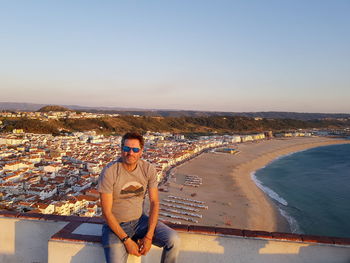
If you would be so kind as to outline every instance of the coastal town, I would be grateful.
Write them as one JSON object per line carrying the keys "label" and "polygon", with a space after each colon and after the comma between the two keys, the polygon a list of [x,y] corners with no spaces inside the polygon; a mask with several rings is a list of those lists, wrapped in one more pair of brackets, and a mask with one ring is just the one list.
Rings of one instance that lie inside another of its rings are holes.
{"label": "coastal town", "polygon": [[[20,129],[15,129],[10,133],[1,133],[0,138],[0,208],[22,212],[93,217],[102,215],[99,203],[99,197],[96,187],[99,175],[105,165],[119,156],[121,136],[110,136],[98,135],[95,131],[81,132],[75,132],[62,136],[55,136],[48,134],[40,134],[26,133]],[[269,139],[273,137],[272,132],[258,133],[260,134],[202,136],[197,139],[186,139],[184,135],[165,132],[148,132],[144,135],[146,142],[143,158],[156,166],[158,180],[160,184],[160,190],[163,191],[172,168],[198,155],[203,152],[217,148],[221,151],[232,153],[236,152],[231,146],[237,143]],[[41,118],[61,117],[69,113],[55,112],[56,113],[41,114],[34,113],[32,117]],[[311,133],[295,132],[274,135],[287,137],[296,136],[311,136]],[[163,209],[162,216],[175,217],[167,213],[171,211],[169,206]],[[86,115],[87,114],[79,114],[79,118]],[[192,182],[186,181],[187,186]]]}
{"label": "coastal town", "polygon": [[[1,206],[5,208],[49,214],[92,216],[101,215],[98,204],[98,194],[95,188],[99,174],[104,166],[109,162],[117,158],[120,152],[120,136],[104,137],[93,132],[79,133],[74,133],[70,136],[59,136],[31,134],[24,133],[15,129],[13,134],[5,134],[0,137],[0,154],[1,158],[0,165],[0,186]],[[207,140],[199,140],[194,143],[183,140],[183,136],[158,133],[145,135],[147,142],[144,158],[156,165],[158,180],[162,180],[167,169],[201,151],[222,144],[219,138]]]}
{"label": "coastal town", "polygon": [[120,115],[118,114],[105,114],[84,112],[68,111],[51,111],[45,112],[35,111],[31,112],[31,111],[27,112],[23,111],[24,112],[17,112],[3,111],[5,112],[0,112],[0,117],[13,118],[20,118],[37,119],[43,121],[53,120],[57,120],[61,118],[77,119],[94,118],[100,118],[108,116],[109,117],[116,117]]}

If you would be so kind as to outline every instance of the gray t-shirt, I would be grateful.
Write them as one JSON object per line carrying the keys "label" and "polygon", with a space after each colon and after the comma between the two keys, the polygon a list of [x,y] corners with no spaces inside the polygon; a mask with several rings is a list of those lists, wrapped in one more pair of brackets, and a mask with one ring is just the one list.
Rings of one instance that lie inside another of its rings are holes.
{"label": "gray t-shirt", "polygon": [[113,198],[112,213],[119,222],[126,222],[137,219],[142,215],[143,200],[147,189],[156,188],[158,184],[157,182],[156,171],[155,167],[149,163],[143,160],[139,160],[136,169],[131,172],[127,171],[123,166],[120,159],[109,163],[103,170],[99,178],[98,187],[98,191],[102,193],[113,193]]}

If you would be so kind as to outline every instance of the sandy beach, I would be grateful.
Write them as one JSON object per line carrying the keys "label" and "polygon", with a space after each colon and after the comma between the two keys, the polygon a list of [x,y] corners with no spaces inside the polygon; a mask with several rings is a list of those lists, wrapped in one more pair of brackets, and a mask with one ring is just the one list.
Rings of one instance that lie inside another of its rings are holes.
{"label": "sandy beach", "polygon": [[[265,193],[260,190],[251,178],[251,174],[255,171],[265,166],[278,157],[284,155],[303,150],[316,147],[333,144],[337,144],[350,143],[350,140],[333,139],[321,137],[301,137],[297,138],[275,139],[270,140],[237,144],[232,146],[240,152],[234,155],[225,153],[205,153],[189,161],[175,169],[175,178],[169,179],[169,192],[160,192],[160,200],[166,199],[168,195],[172,195],[204,201],[209,208],[200,212],[204,217],[198,220],[198,225],[214,226],[256,230],[275,231],[290,232],[288,224],[284,217],[281,216],[276,207]],[[204,182],[199,187],[183,186],[186,175],[195,175],[201,177]]]}

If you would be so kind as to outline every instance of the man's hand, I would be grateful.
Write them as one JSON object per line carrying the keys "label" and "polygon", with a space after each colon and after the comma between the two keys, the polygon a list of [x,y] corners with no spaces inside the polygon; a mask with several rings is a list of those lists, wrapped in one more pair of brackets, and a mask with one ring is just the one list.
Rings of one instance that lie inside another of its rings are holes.
{"label": "man's hand", "polygon": [[138,256],[141,256],[141,253],[139,251],[139,246],[130,238],[128,239],[124,242],[124,245],[129,255],[130,254]]}
{"label": "man's hand", "polygon": [[141,254],[142,255],[146,255],[149,251],[152,245],[152,239],[149,238],[145,236],[144,238],[139,241],[139,250]]}

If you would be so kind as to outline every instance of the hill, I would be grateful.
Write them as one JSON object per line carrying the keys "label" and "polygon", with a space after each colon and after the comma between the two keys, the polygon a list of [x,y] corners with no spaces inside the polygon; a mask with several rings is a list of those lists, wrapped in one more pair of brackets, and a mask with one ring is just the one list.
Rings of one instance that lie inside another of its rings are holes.
{"label": "hill", "polygon": [[[245,117],[275,119],[293,119],[306,121],[313,120],[335,119],[350,118],[350,114],[344,113],[314,113],[292,112],[279,112],[275,111],[257,112],[229,112],[207,111],[183,110],[176,110],[142,109],[129,108],[115,107],[93,107],[74,105],[62,105],[61,107],[67,108],[74,110],[96,113],[117,113],[121,115],[159,116],[162,117],[201,117],[224,116],[240,116]],[[17,111],[37,111],[45,106],[44,104],[22,103],[0,102],[0,110]]]}
{"label": "hill", "polygon": [[92,119],[67,119],[41,121],[36,119],[18,118],[3,118],[3,131],[10,132],[14,129],[22,129],[26,132],[60,134],[68,132],[85,131],[93,130],[100,134],[121,134],[127,131],[133,130],[142,133],[149,131],[158,132],[166,132],[190,134],[214,134],[250,133],[263,132],[269,130],[276,132],[283,131],[289,131],[299,129],[311,129],[315,128],[330,129],[337,129],[350,127],[350,120],[345,121],[329,120],[323,120],[307,121],[287,119],[257,119],[248,117],[234,116],[220,117],[222,116],[200,117],[157,117],[143,116],[139,117],[129,116],[121,116],[117,117],[108,117]]}
{"label": "hill", "polygon": [[47,105],[49,106],[45,106],[39,109],[38,112],[50,112],[50,111],[54,112],[71,111],[71,110],[65,107],[56,105]]}

